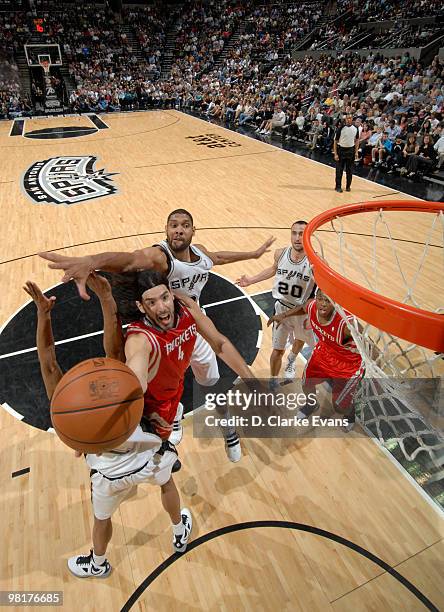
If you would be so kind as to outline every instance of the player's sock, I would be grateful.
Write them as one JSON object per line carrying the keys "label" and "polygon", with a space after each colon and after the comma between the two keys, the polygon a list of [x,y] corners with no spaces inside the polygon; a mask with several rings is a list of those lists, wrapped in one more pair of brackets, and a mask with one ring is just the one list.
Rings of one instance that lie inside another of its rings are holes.
{"label": "player's sock", "polygon": [[177,525],[173,524],[172,523],[173,534],[176,536],[182,536],[184,532],[185,528],[185,526],[182,520],[182,518],[179,523]]}
{"label": "player's sock", "polygon": [[102,565],[105,562],[106,558],[106,554],[102,555],[96,555],[96,554],[93,550],[93,561],[96,566]]}

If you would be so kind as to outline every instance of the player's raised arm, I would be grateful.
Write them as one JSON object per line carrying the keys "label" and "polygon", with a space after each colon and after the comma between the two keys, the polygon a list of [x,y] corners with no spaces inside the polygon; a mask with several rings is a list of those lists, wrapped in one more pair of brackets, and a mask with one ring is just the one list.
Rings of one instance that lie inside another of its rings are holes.
{"label": "player's raised arm", "polygon": [[275,275],[277,270],[278,262],[284,250],[285,249],[281,248],[275,250],[274,257],[274,261],[273,265],[265,269],[259,273],[253,276],[249,276],[245,275],[236,280],[236,284],[242,287],[246,287],[263,281],[271,278]]}
{"label": "player's raised arm", "polygon": [[131,368],[138,378],[144,394],[145,393],[148,385],[149,380],[148,371],[149,359],[151,351],[151,345],[146,335],[142,333],[128,335],[125,344],[125,349],[126,365]]}
{"label": "player's raised arm", "polygon": [[61,255],[57,253],[39,253],[39,256],[51,262],[49,268],[63,270],[64,274],[61,281],[65,283],[73,279],[77,286],[80,297],[85,300],[90,300],[86,290],[86,281],[89,275],[95,270],[102,270],[115,273],[132,271],[144,269],[151,269],[166,273],[168,269],[168,262],[165,254],[159,247],[149,247],[147,248],[138,250],[131,252],[108,252],[80,257],[69,257]]}
{"label": "player's raised arm", "polygon": [[125,363],[124,341],[121,323],[118,315],[117,306],[112,294],[111,286],[107,280],[102,276],[93,272],[87,279],[87,285],[97,296],[100,302],[102,311],[104,328],[103,343],[104,350],[106,357],[116,359]]}
{"label": "player's raised arm", "polygon": [[35,282],[27,281],[23,289],[33,300],[37,308],[37,321],[36,342],[41,372],[48,398],[51,399],[55,389],[62,376],[62,372],[56,358],[54,341],[51,322],[51,311],[55,304],[56,299],[55,295],[48,298],[44,295]]}
{"label": "player's raised arm", "polygon": [[255,377],[243,358],[228,338],[219,332],[211,320],[202,311],[195,301],[188,297],[181,297],[179,298],[186,306],[191,313],[196,322],[196,326],[198,331],[210,345],[216,354],[235,372],[243,379],[251,379]]}
{"label": "player's raised arm", "polygon": [[271,246],[276,239],[275,237],[271,237],[257,249],[255,251],[241,252],[228,251],[210,252],[201,245],[195,245],[201,250],[213,261],[214,265],[222,265],[247,260],[260,258],[265,253],[269,252]]}
{"label": "player's raised arm", "polygon": [[279,314],[275,314],[268,319],[267,324],[267,328],[274,323],[276,323],[278,328],[285,318],[296,316],[301,316],[306,314],[308,310],[309,301],[313,301],[309,299],[306,303],[301,306],[297,306]]}

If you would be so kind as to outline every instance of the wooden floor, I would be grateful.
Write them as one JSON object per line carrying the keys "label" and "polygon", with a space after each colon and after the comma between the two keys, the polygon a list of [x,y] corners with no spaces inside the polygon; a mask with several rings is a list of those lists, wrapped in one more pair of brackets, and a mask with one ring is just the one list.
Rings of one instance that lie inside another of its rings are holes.
{"label": "wooden floor", "polygon": [[[419,610],[427,608],[413,593],[385,569],[350,546],[353,542],[397,570],[439,609],[444,609],[443,575],[443,519],[373,441],[354,433],[329,439],[285,440],[243,440],[244,459],[235,465],[227,461],[221,440],[194,440],[189,418],[180,450],[184,469],[176,476],[183,502],[194,512],[193,540],[226,526],[258,521],[279,521],[279,525],[256,525],[206,540],[168,567],[142,592],[133,609],[139,610],[253,610],[354,611]],[[333,169],[174,111],[105,116],[108,128],[84,137],[52,141],[10,137],[11,122],[0,122],[0,212],[5,228],[0,246],[1,280],[0,326],[24,304],[23,282],[30,278],[45,288],[58,284],[60,275],[48,269],[36,252],[55,249],[71,255],[138,248],[152,244],[162,237],[167,213],[180,206],[192,211],[198,231],[195,240],[214,250],[249,250],[275,234],[277,247],[288,245],[290,223],[343,203],[380,199],[410,199],[385,187],[354,177],[352,193],[335,193]],[[139,486],[138,496],[124,503],[114,517],[114,535],[108,554],[115,571],[107,581],[81,581],[68,574],[65,558],[89,549],[91,518],[88,470],[55,436],[26,425],[0,410],[0,506],[2,550],[0,557],[0,590],[63,590],[65,610],[83,609],[89,611],[120,610],[132,593],[171,554],[170,529],[157,490]],[[21,190],[21,176],[36,161],[67,155],[97,156],[96,168],[110,172],[118,193],[71,206],[36,204]],[[423,241],[427,220],[407,216],[394,224],[394,236],[399,238],[400,258],[412,276],[422,248],[405,240]],[[418,295],[427,307],[437,307],[439,285],[438,250],[432,250]],[[379,288],[396,298],[402,294],[400,281],[395,281],[396,263],[384,240],[380,240],[385,270]],[[258,260],[225,266],[216,270],[233,281],[242,274],[253,274],[272,263],[271,253]],[[354,249],[363,262],[370,249],[371,222],[363,216],[350,221],[357,235]],[[85,117],[26,120],[25,131],[93,124]],[[271,339],[265,327],[262,345],[252,369],[258,374],[267,374]],[[329,262],[339,264],[333,234],[325,234]],[[202,145],[191,137],[212,133],[210,144],[226,144],[222,147]],[[251,287],[251,293],[270,288],[270,281]],[[30,473],[11,479],[11,473],[30,466]],[[331,533],[346,539],[348,544],[331,540]],[[301,524],[295,529],[283,522]]]}

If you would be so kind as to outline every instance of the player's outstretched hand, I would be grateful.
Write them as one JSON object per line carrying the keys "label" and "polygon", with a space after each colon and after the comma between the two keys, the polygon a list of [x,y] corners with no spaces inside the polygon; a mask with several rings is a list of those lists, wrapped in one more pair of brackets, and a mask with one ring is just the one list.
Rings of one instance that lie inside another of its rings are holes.
{"label": "player's outstretched hand", "polygon": [[255,258],[259,258],[264,254],[270,252],[270,246],[275,242],[276,238],[277,237],[270,237],[263,245],[256,250],[255,254]]}
{"label": "player's outstretched hand", "polygon": [[80,297],[85,300],[91,299],[86,290],[86,281],[90,273],[94,271],[89,257],[68,257],[58,254],[45,252],[47,253],[39,253],[40,257],[53,263],[49,263],[49,268],[63,270],[65,273],[62,279],[62,283],[67,283],[72,279],[76,283]]}
{"label": "player's outstretched hand", "polygon": [[96,294],[99,299],[107,299],[112,297],[112,292],[111,287],[107,279],[101,275],[93,271],[88,277],[86,282],[88,287]]}
{"label": "player's outstretched hand", "polygon": [[27,281],[23,287],[24,291],[30,296],[36,305],[39,312],[44,313],[49,313],[55,305],[56,296],[46,297],[36,283],[31,281]]}
{"label": "player's outstretched hand", "polygon": [[283,322],[284,318],[285,318],[283,313],[275,315],[274,315],[269,318],[267,323],[267,327],[268,327],[274,323],[276,323],[276,327],[280,327],[278,326]]}
{"label": "player's outstretched hand", "polygon": [[247,287],[251,284],[248,276],[244,275],[237,279],[235,283],[241,287]]}

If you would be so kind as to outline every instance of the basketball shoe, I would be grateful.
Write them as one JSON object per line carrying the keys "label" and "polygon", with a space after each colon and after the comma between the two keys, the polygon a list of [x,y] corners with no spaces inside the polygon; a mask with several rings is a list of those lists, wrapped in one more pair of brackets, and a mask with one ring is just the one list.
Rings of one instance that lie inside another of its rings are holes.
{"label": "basketball shoe", "polygon": [[173,422],[173,428],[172,432],[169,437],[169,441],[176,447],[181,441],[183,436],[183,428],[181,422],[183,415],[183,407],[182,403],[179,403],[174,421]]}
{"label": "basketball shoe", "polygon": [[295,377],[296,371],[296,355],[291,351],[290,351],[285,369],[284,370],[284,378],[287,379],[292,379]]}
{"label": "basketball shoe", "polygon": [[181,508],[181,517],[183,528],[180,535],[173,533],[173,546],[174,552],[182,553],[185,552],[192,529],[192,518],[190,510],[187,508]]}
{"label": "basketball shoe", "polygon": [[71,557],[67,562],[69,570],[76,576],[80,578],[87,578],[91,577],[100,578],[106,578],[111,572],[111,566],[107,559],[102,565],[95,565],[93,559],[93,550],[91,549],[89,555],[82,555]]}
{"label": "basketball shoe", "polygon": [[225,439],[225,448],[228,459],[232,462],[239,462],[242,456],[242,451],[239,436],[235,430],[232,434],[228,435]]}

